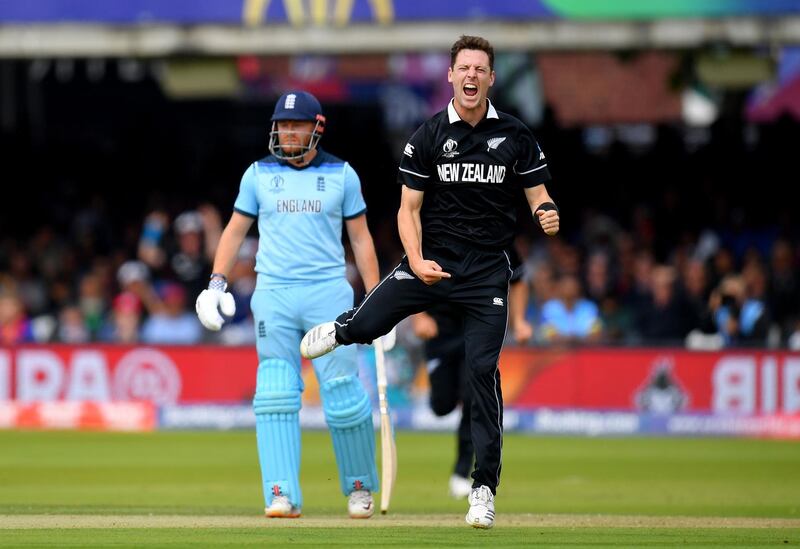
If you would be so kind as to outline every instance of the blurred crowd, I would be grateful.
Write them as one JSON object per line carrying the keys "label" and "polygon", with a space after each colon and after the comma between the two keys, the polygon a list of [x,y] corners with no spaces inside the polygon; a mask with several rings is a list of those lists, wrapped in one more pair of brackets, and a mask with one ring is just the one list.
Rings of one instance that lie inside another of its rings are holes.
{"label": "blurred crowd", "polygon": [[542,345],[556,343],[617,345],[674,346],[711,350],[729,347],[800,348],[800,280],[797,275],[797,251],[789,240],[778,238],[773,241],[766,256],[755,248],[749,248],[740,259],[713,231],[706,231],[674,248],[666,257],[659,260],[653,250],[633,234],[616,228],[611,220],[597,218],[590,221],[612,230],[584,249],[560,239],[519,240],[518,245],[526,259],[524,275],[530,290],[524,319],[533,326],[533,336],[525,342]]}
{"label": "blurred crowd", "polygon": [[42,228],[27,242],[4,241],[0,247],[0,344],[5,345],[34,342],[51,342],[78,344],[92,342],[190,345],[199,343],[244,344],[254,341],[252,318],[249,312],[249,299],[255,287],[255,254],[258,240],[248,236],[229,279],[230,289],[237,302],[237,313],[220,333],[212,333],[202,329],[194,312],[194,298],[206,287],[213,257],[222,229],[220,214],[215,207],[205,204],[171,218],[165,210],[153,210],[144,219],[134,249],[116,248],[105,254],[87,254],[79,239],[60,237],[48,227]]}
{"label": "blurred crowd", "polygon": [[[776,236],[760,246],[745,247],[710,230],[685,238],[667,254],[656,254],[646,215],[633,215],[637,221],[627,230],[602,213],[589,213],[579,231],[580,241],[565,235],[547,239],[533,231],[523,231],[515,243],[524,263],[524,279],[529,295],[524,305],[526,330],[509,330],[509,341],[526,345],[580,344],[674,346],[702,349],[749,346],[800,349],[800,248],[789,239]],[[223,222],[217,208],[205,204],[173,215],[163,209],[152,209],[137,228],[131,245],[103,249],[73,235],[60,235],[45,225],[26,241],[0,240],[0,346],[43,341],[74,344],[93,342],[190,345],[201,343],[237,345],[254,343],[255,334],[248,304],[256,283],[254,270],[257,238],[248,236],[228,283],[237,303],[237,313],[219,333],[203,330],[194,314],[193,300],[206,285]],[[373,230],[384,272],[391,268],[402,252],[387,220]],[[353,265],[347,266],[358,300],[364,292]],[[93,226],[95,233],[104,231],[102,224]]]}

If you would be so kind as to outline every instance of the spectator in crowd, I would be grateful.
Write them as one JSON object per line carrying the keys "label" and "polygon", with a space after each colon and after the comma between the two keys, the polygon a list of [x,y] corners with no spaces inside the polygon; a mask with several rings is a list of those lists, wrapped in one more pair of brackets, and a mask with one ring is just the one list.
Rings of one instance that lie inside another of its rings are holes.
{"label": "spectator in crowd", "polygon": [[681,343],[691,328],[687,320],[686,308],[680,295],[676,291],[676,274],[674,268],[664,265],[659,265],[652,269],[651,276],[650,294],[645,298],[639,310],[637,326],[642,339],[645,344],[668,344]]}
{"label": "spectator in crowd", "polygon": [[11,251],[8,262],[9,266],[8,274],[15,282],[18,296],[22,301],[27,311],[33,316],[46,313],[48,305],[48,293],[43,279],[36,273],[28,250],[17,246]]}
{"label": "spectator in crowd", "polygon": [[711,258],[711,263],[710,282],[713,287],[717,287],[725,277],[736,273],[736,265],[734,256],[731,250],[725,247],[719,247]]}
{"label": "spectator in crowd", "polygon": [[593,343],[599,341],[602,335],[602,326],[597,305],[591,301],[582,297],[582,291],[579,280],[575,275],[563,275],[557,283],[557,297],[549,300],[544,304],[542,311],[542,322],[540,331],[545,342],[560,344]]}
{"label": "spectator in crowd", "polygon": [[150,271],[144,262],[137,260],[128,260],[121,264],[117,271],[117,282],[122,292],[128,291],[136,295],[142,292],[141,286],[149,284]]}
{"label": "spectator in crowd", "polygon": [[698,258],[689,258],[681,272],[680,285],[680,291],[686,303],[687,313],[688,317],[687,322],[691,329],[695,329],[699,328],[705,315],[710,291],[708,284],[708,279],[707,270],[705,262]]}
{"label": "spectator in crowd", "polygon": [[552,266],[547,262],[539,262],[531,267],[528,282],[530,288],[530,292],[527,302],[525,314],[525,319],[534,329],[542,323],[542,311],[545,303],[554,298],[556,294],[555,272]]}
{"label": "spectator in crowd", "polygon": [[612,255],[615,268],[614,292],[619,300],[627,301],[628,294],[632,291],[635,286],[636,258],[636,250],[633,238],[628,233],[622,232],[617,237],[615,243],[615,248]]}
{"label": "spectator in crowd", "polygon": [[[149,269],[142,260],[129,260],[122,264],[117,271],[117,278],[122,294],[131,294],[138,299],[147,315],[143,321],[139,335],[142,342],[152,344],[195,344],[203,339],[203,331],[195,315],[190,312],[187,305],[187,292],[183,285],[172,280],[167,280],[151,283]],[[115,307],[124,308],[129,314],[138,313],[130,298],[126,297],[121,301],[115,301]],[[106,329],[106,337],[123,337],[122,334],[113,335],[115,331]],[[132,338],[133,326],[127,326],[126,338]],[[122,321],[131,324],[140,317],[135,316]]]}
{"label": "spectator in crowd", "polygon": [[140,299],[133,293],[129,291],[123,291],[114,298],[109,319],[101,332],[100,339],[105,342],[127,344],[134,344],[140,342],[140,335],[142,319],[142,307]]}
{"label": "spectator in crowd", "polygon": [[58,342],[69,344],[84,344],[92,341],[92,334],[89,329],[81,307],[75,304],[71,304],[61,309],[58,316],[57,339]]}
{"label": "spectator in crowd", "polygon": [[204,335],[197,317],[187,309],[187,293],[183,286],[176,282],[165,282],[160,285],[157,292],[147,285],[141,284],[137,286],[139,292],[138,296],[145,305],[149,314],[148,318],[143,323],[141,335],[142,341],[149,344],[168,344],[189,345],[199,343]]}
{"label": "spectator in crowd", "polygon": [[590,254],[587,261],[585,274],[586,284],[585,283],[587,297],[597,303],[601,303],[613,290],[608,254],[601,251],[595,251]]}
{"label": "spectator in crowd", "polygon": [[782,239],[775,242],[771,250],[769,278],[768,283],[768,300],[773,317],[785,333],[793,332],[797,322],[800,318],[800,280],[797,263],[791,244],[788,240]]}
{"label": "spectator in crowd", "polygon": [[614,345],[626,344],[635,342],[635,316],[633,311],[628,306],[624,304],[619,296],[614,293],[608,293],[599,304],[600,316],[600,320],[603,327],[603,341],[609,344]]}
{"label": "spectator in crowd", "polygon": [[560,244],[551,244],[550,249],[551,256],[555,264],[555,268],[560,275],[580,276],[580,270],[581,262],[580,253],[577,247],[557,239]]}
{"label": "spectator in crowd", "polygon": [[148,214],[144,220],[140,237],[137,254],[139,259],[149,268],[155,270],[159,270],[167,263],[167,254],[163,246],[163,242],[169,225],[169,217],[167,213],[160,209],[156,209]]}
{"label": "spectator in crowd", "polygon": [[[749,302],[762,304],[764,312],[763,317],[763,321],[766,325],[766,338],[765,342],[768,348],[773,348],[778,347],[781,342],[782,331],[780,326],[774,322],[774,318],[769,303],[769,294],[768,289],[769,283],[768,274],[764,263],[759,260],[746,263],[741,272],[741,275],[745,285],[745,293]],[[760,345],[760,342],[754,342],[755,345]]]}
{"label": "spectator in crowd", "polygon": [[163,210],[154,210],[145,218],[138,248],[138,258],[147,265],[157,278],[173,279],[181,283],[192,296],[204,289],[207,283],[206,274],[210,269],[213,254],[221,234],[221,222],[218,210],[211,205],[203,205],[194,210],[187,210],[178,215],[172,224],[174,238],[170,239],[168,214]]}
{"label": "spectator in crowd", "polygon": [[625,296],[626,304],[635,310],[640,310],[650,299],[652,279],[652,273],[655,266],[655,259],[652,250],[648,248],[641,248],[635,252],[632,264],[632,278],[628,289]]}
{"label": "spectator in crowd", "polygon": [[221,232],[221,221],[218,211],[211,206],[205,205],[195,210],[185,211],[175,219],[174,226],[177,244],[176,249],[169,260],[171,271],[190,295],[197,295],[207,286],[207,274],[210,270],[213,257]]}
{"label": "spectator in crowd", "polygon": [[707,332],[714,332],[720,335],[724,346],[731,347],[753,345],[765,345],[769,327],[769,319],[766,305],[763,301],[747,295],[747,288],[744,278],[737,274],[731,274],[723,278],[718,287],[711,294],[709,301],[709,309],[705,327]]}
{"label": "spectator in crowd", "polygon": [[[79,293],[77,306],[79,310],[80,316],[87,332],[88,337],[87,341],[93,339],[101,328],[104,321],[107,307],[107,302],[101,276],[94,272],[90,272],[81,278],[79,285]],[[76,319],[76,315],[69,313],[65,316],[74,322]],[[67,305],[62,311],[71,307],[71,305]]]}
{"label": "spectator in crowd", "polygon": [[12,284],[4,285],[0,284],[0,346],[9,346],[22,343],[26,343],[35,341],[32,324],[25,311],[23,302],[16,293],[15,288],[7,288]]}

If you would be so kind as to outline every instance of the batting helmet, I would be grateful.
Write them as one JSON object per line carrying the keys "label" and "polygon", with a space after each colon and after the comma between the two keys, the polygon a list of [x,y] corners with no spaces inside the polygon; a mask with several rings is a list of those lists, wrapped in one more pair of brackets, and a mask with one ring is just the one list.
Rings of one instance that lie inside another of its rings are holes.
{"label": "batting helmet", "polygon": [[[292,91],[282,95],[277,101],[271,118],[272,124],[270,134],[269,149],[272,154],[278,158],[287,160],[301,158],[308,152],[316,147],[324,131],[325,120],[320,103],[312,94],[304,91]],[[311,133],[311,137],[307,145],[300,148],[300,152],[293,154],[285,153],[280,144],[277,122],[287,120],[316,122]]]}

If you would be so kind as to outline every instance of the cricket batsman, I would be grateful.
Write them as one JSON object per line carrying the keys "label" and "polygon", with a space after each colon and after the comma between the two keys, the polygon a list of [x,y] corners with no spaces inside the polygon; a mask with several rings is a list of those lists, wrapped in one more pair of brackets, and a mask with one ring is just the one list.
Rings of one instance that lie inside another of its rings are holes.
{"label": "cricket batsman", "polygon": [[[208,287],[197,297],[196,310],[201,323],[210,330],[221,330],[224,320],[219,311],[230,317],[236,311],[232,295],[227,292],[227,276],[233,267],[238,250],[254,221],[258,222],[259,242],[256,258],[257,286],[251,301],[257,339],[258,366],[253,404],[256,420],[257,444],[267,517],[292,518],[301,516],[303,500],[299,477],[301,451],[299,413],[303,388],[299,347],[303,334],[318,324],[353,306],[354,293],[346,278],[342,231],[344,225],[366,290],[372,289],[379,281],[379,270],[373,242],[366,221],[366,209],[359,177],[349,164],[318,147],[326,125],[319,100],[305,91],[292,91],[281,96],[274,107],[269,143],[270,155],[251,164],[243,174],[231,217],[222,234],[216,253]],[[344,347],[312,362],[319,383],[325,417],[331,433],[342,492],[348,499],[348,513],[351,518],[370,518],[374,512],[373,493],[379,490],[371,402],[357,375],[356,347]]]}

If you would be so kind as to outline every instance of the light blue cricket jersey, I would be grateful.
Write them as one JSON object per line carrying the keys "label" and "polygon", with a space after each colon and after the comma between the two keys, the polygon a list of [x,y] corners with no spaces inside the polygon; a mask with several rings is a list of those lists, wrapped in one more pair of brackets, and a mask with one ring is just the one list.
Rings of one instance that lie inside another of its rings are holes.
{"label": "light blue cricket jersey", "polygon": [[586,337],[592,334],[593,330],[596,330],[600,321],[598,306],[586,298],[582,298],[577,300],[572,310],[568,310],[563,302],[559,299],[551,299],[544,303],[542,310],[542,325],[548,325],[555,329],[558,333],[565,336]]}
{"label": "light blue cricket jersey", "polygon": [[243,175],[234,208],[239,213],[258,220],[259,244],[256,257],[257,289],[271,288],[331,280],[345,277],[345,261],[342,240],[343,220],[358,217],[366,212],[366,205],[361,192],[360,179],[352,167],[344,161],[319,149],[318,153],[309,166],[299,169],[278,160],[271,155],[252,164]]}

